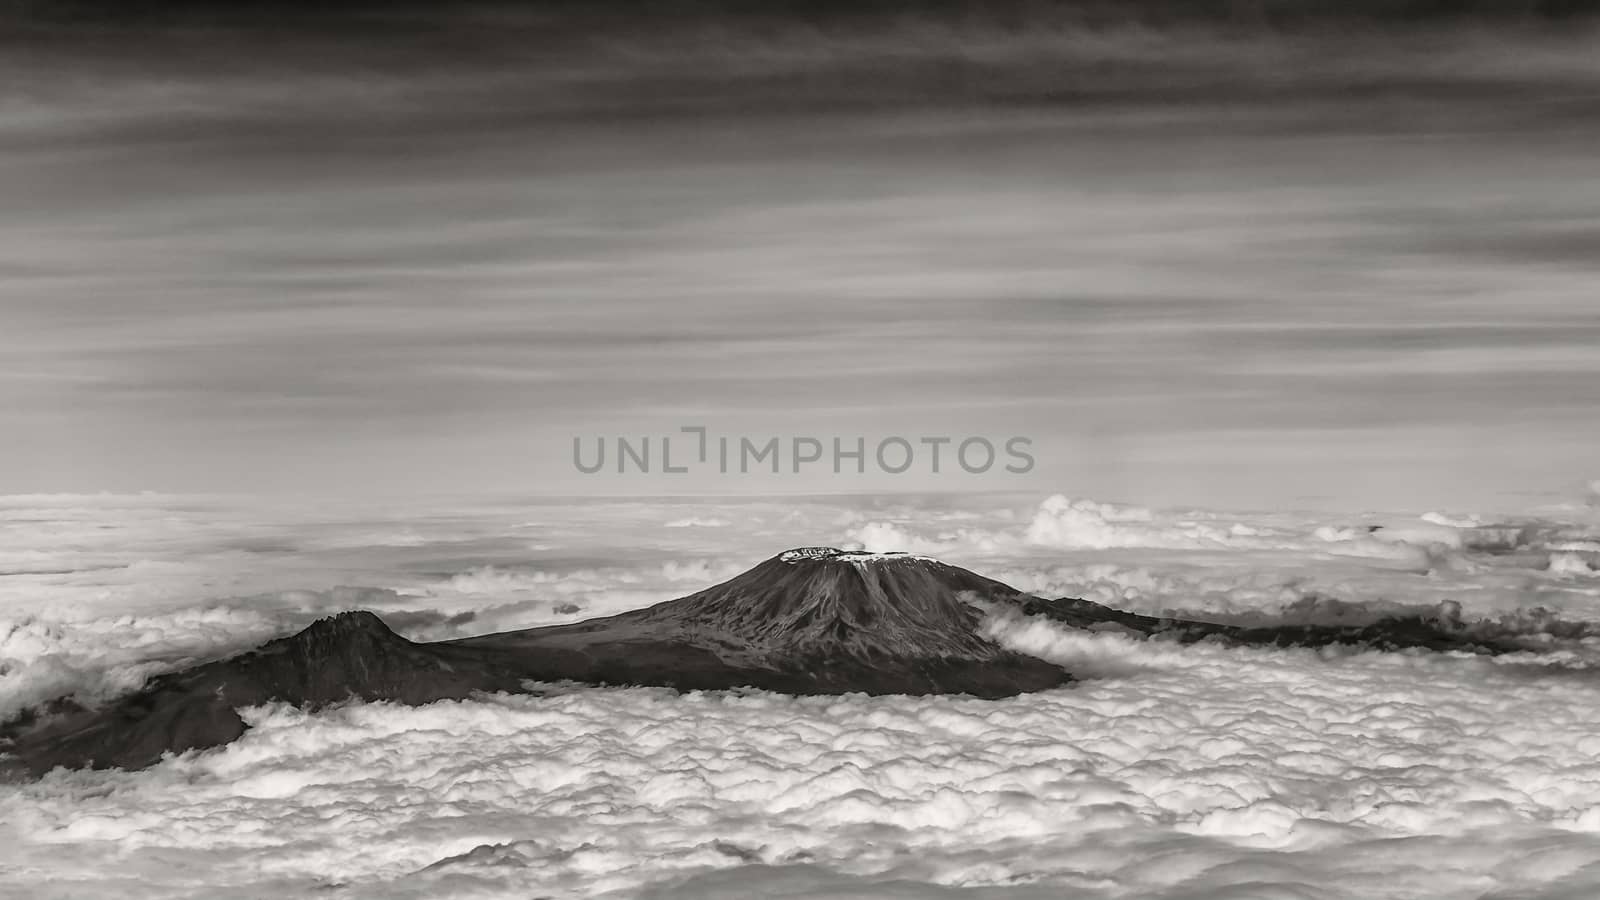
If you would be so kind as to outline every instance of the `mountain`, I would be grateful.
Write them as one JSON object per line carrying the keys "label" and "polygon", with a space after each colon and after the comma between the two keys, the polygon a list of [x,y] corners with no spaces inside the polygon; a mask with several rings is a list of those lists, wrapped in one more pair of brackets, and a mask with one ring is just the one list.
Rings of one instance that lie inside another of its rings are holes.
{"label": "mountain", "polygon": [[594,683],[667,685],[685,690],[748,686],[790,693],[963,693],[992,698],[1058,686],[1071,680],[1059,667],[999,647],[978,633],[982,614],[970,601],[1012,602],[1020,593],[1003,584],[926,557],[807,548],[783,553],[728,581],[692,595],[644,609],[580,623],[496,634],[455,642],[452,646],[478,649],[537,664],[539,679],[564,678]]}
{"label": "mountain", "polygon": [[1473,636],[1455,623],[1409,618],[1356,627],[1289,626],[1253,628],[1136,615],[1077,599],[1045,600],[929,557],[804,547],[778,555],[731,579],[689,596],[605,618],[436,643],[414,643],[394,633],[372,612],[345,612],[248,652],[156,678],[141,690],[95,709],[65,699],[0,726],[0,773],[40,775],[56,767],[137,768],[157,763],[163,754],[226,744],[246,729],[236,709],[275,700],[313,708],[354,698],[418,704],[487,692],[528,690],[528,682],[577,681],[591,684],[664,686],[685,690],[749,687],[796,694],[962,694],[994,699],[1066,685],[1073,677],[1057,665],[1005,649],[982,635],[983,604],[1005,605],[1073,627],[1115,630],[1151,638],[1243,644],[1319,646],[1340,643],[1498,652],[1516,647]]}
{"label": "mountain", "polygon": [[37,712],[0,729],[0,739],[11,737],[15,746],[0,748],[17,756],[28,770],[38,775],[54,767],[139,768],[157,762],[163,753],[221,745],[239,736],[247,728],[235,709],[275,700],[315,707],[353,698],[421,704],[441,699],[465,697],[474,691],[519,690],[520,677],[476,655],[443,646],[413,643],[395,634],[376,615],[363,611],[342,613],[319,621],[293,636],[278,639],[243,654],[152,679],[143,689],[100,710],[62,703],[49,713]]}

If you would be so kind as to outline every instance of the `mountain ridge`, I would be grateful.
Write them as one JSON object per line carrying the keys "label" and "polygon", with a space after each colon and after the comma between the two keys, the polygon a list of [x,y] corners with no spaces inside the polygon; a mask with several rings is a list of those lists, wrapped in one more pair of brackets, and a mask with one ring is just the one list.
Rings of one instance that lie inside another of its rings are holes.
{"label": "mountain ridge", "polygon": [[984,605],[1000,604],[1074,628],[1108,627],[1145,638],[1277,646],[1371,645],[1376,647],[1503,652],[1520,648],[1459,627],[1459,623],[1411,617],[1357,627],[1305,626],[1247,627],[1134,614],[1073,598],[1047,600],[930,557],[812,547],[788,551],[694,594],[607,617],[432,643],[410,642],[369,611],[346,611],[240,654],[156,677],[141,689],[94,710],[64,699],[0,724],[0,774],[40,776],[54,768],[140,768],[158,762],[165,753],[217,746],[239,737],[247,727],[237,709],[274,701],[315,708],[350,700],[384,700],[414,705],[493,692],[531,692],[530,683],[568,681],[599,685],[650,685],[686,690],[754,688],[794,694],[962,694],[994,699],[1069,685],[1075,678],[1061,666],[999,646],[983,633]]}

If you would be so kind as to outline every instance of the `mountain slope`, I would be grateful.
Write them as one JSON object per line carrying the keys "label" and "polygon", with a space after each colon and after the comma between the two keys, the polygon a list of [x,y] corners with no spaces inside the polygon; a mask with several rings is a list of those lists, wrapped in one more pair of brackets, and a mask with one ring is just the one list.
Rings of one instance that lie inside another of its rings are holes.
{"label": "mountain slope", "polygon": [[730,580],[687,597],[600,620],[469,638],[454,645],[508,653],[536,667],[540,677],[562,677],[597,683],[661,684],[686,689],[741,685],[795,693],[966,693],[992,698],[1056,686],[1071,680],[1060,668],[1001,648],[977,633],[982,616],[971,600],[1003,601],[1019,596],[1015,589],[936,560],[899,554],[868,554],[811,547],[779,555]]}
{"label": "mountain slope", "polygon": [[54,767],[138,768],[156,762],[164,752],[216,746],[237,738],[246,728],[236,709],[276,700],[315,707],[352,698],[393,700],[414,704],[467,695],[476,690],[517,690],[520,678],[489,660],[436,645],[415,644],[397,635],[371,612],[348,612],[320,620],[293,636],[277,639],[247,653],[155,678],[143,689],[100,710],[70,705],[52,715],[32,715],[0,729],[0,736],[15,740],[9,749],[31,773],[40,774]]}
{"label": "mountain slope", "polygon": [[1072,627],[1102,629],[1110,628],[1145,637],[1188,643],[1208,641],[1238,646],[1305,647],[1351,646],[1391,651],[1413,649],[1481,654],[1501,654],[1530,649],[1518,636],[1490,623],[1463,623],[1444,616],[1403,615],[1385,617],[1369,623],[1342,625],[1318,624],[1287,624],[1243,626],[1174,618],[1152,617],[1116,610],[1090,601],[1071,598],[1048,600],[1032,597],[1019,597],[1019,609],[1026,615],[1038,615]]}

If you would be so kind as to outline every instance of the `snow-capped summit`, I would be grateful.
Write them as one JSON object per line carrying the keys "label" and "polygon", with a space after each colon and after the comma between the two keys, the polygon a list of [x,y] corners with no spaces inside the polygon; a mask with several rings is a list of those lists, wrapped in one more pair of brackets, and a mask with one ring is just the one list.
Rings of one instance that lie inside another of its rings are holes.
{"label": "snow-capped summit", "polygon": [[932,557],[914,555],[901,551],[878,552],[863,550],[851,550],[820,546],[798,548],[781,553],[777,558],[785,563],[798,564],[813,562],[838,562],[865,563],[907,561],[940,562]]}
{"label": "snow-capped summit", "polygon": [[604,683],[665,684],[682,688],[757,687],[794,693],[968,693],[984,696],[1002,696],[1064,684],[1071,678],[1057,666],[1005,650],[980,634],[983,613],[974,603],[1016,598],[1013,588],[927,557],[871,554],[827,548],[805,548],[781,553],[720,584],[676,600],[598,620],[473,638],[458,644],[541,659],[548,676]]}
{"label": "snow-capped summit", "polygon": [[811,655],[879,660],[903,657],[991,659],[1000,649],[977,634],[982,613],[973,602],[1015,597],[1019,592],[1001,583],[927,557],[807,547],[783,553],[717,586],[643,611],[639,620],[660,633],[716,633],[739,641],[742,654],[792,656]]}

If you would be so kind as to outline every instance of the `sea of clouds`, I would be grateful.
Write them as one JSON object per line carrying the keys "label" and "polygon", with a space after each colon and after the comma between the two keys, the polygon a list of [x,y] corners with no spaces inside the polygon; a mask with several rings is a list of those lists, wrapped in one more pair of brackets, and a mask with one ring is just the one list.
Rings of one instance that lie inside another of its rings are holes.
{"label": "sea of clouds", "polygon": [[1439,609],[1549,638],[1546,649],[1494,659],[1436,654],[1184,647],[994,614],[985,627],[1002,644],[1064,664],[1085,680],[1067,689],[997,701],[568,688],[411,708],[359,702],[313,714],[275,705],[249,710],[250,731],[232,746],[172,758],[145,772],[54,773],[38,783],[0,785],[0,897],[1061,897],[1252,898],[1595,897],[1600,885],[1600,648],[1586,624],[1600,620],[1600,513],[1582,501],[1504,518],[1458,512],[1369,517],[1145,509],[1071,497],[480,504],[422,516],[391,508],[266,507],[225,498],[51,497],[0,500],[0,717],[65,693],[93,702],[133,689],[153,674],[241,650],[341,608],[371,608],[411,638],[434,639],[585,618],[686,595],[792,546],[823,543],[928,553],[1046,596],[1075,595],[1142,612],[1178,612],[1229,621],[1364,621],[1395,610]]}

